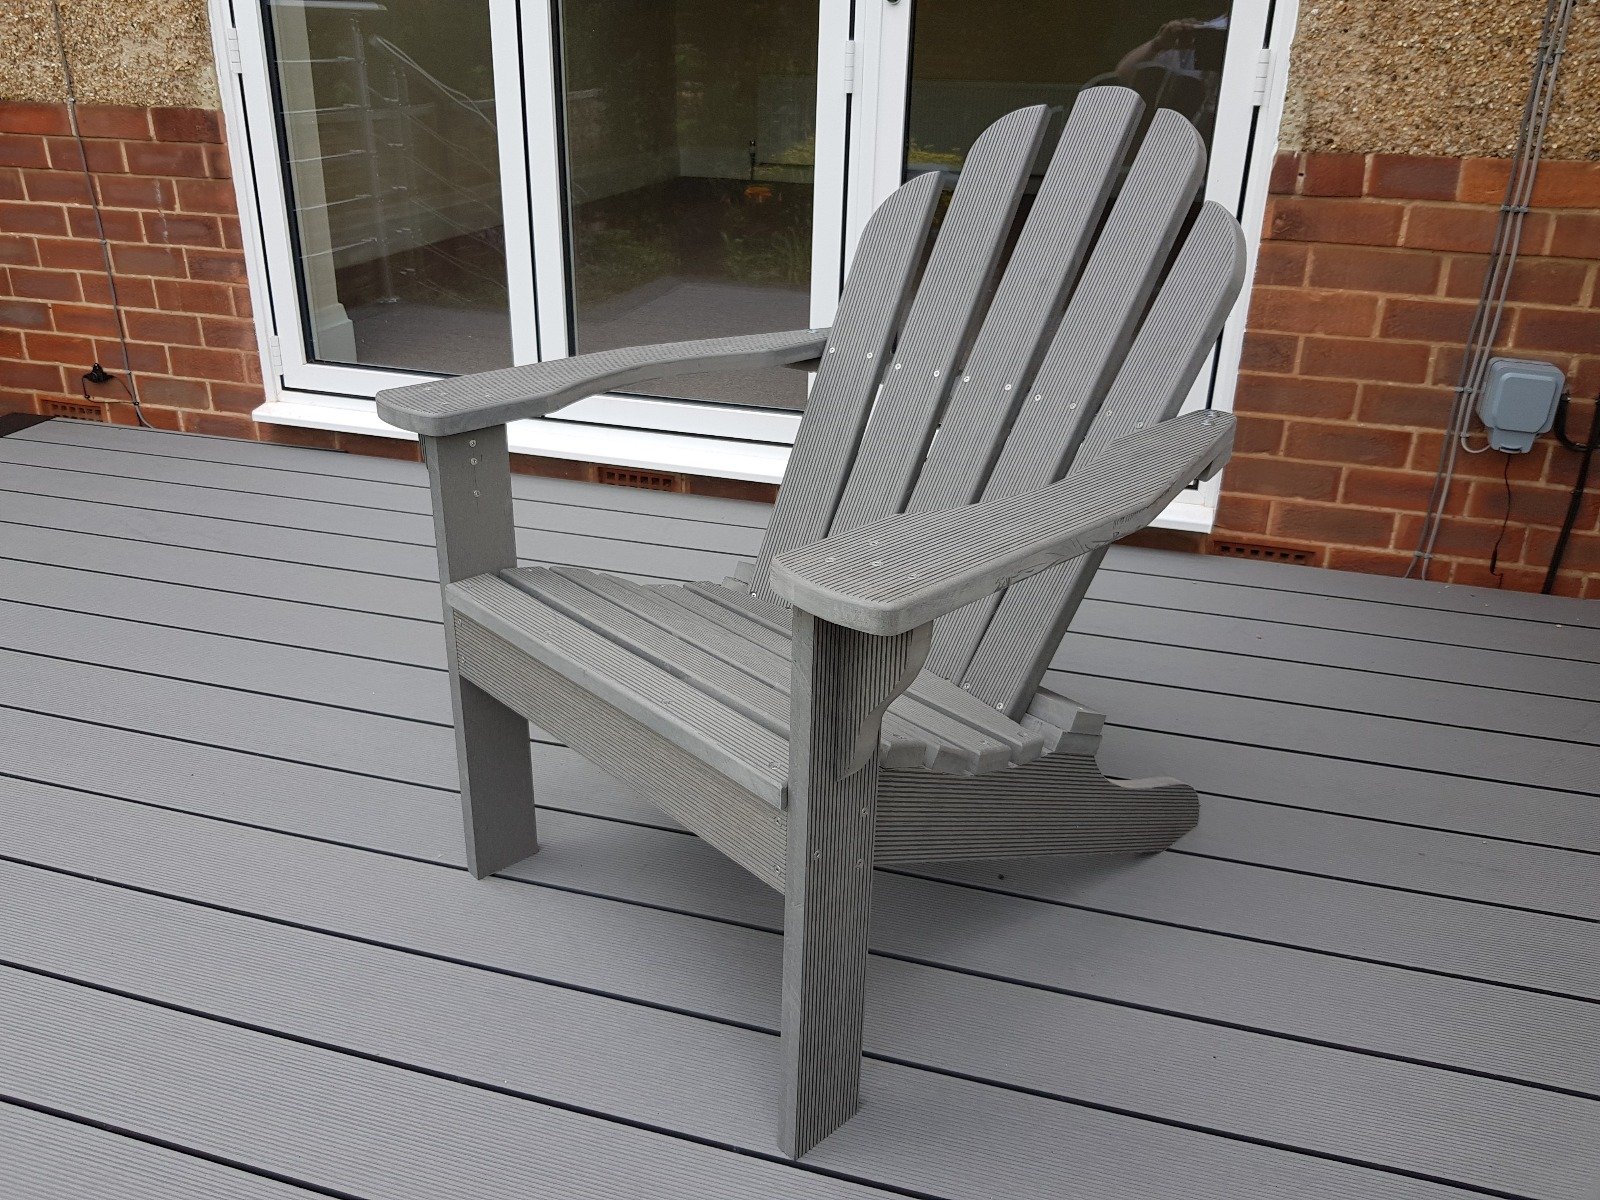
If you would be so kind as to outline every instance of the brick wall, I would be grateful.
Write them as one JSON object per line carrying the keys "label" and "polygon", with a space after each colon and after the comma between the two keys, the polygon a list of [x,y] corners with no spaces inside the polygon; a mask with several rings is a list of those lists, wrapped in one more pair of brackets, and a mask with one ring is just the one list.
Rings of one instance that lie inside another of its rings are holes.
{"label": "brick wall", "polygon": [[[80,123],[111,250],[136,382],[147,420],[160,428],[253,435],[247,412],[263,399],[233,188],[217,112],[202,109],[81,106]],[[0,102],[0,399],[0,408],[47,413],[61,403],[84,404],[82,376],[96,360],[121,379],[124,373],[117,326],[80,154],[63,105]],[[87,386],[102,419],[130,425],[135,419],[121,383]]]}
{"label": "brick wall", "polygon": [[[1324,566],[1385,573],[1403,573],[1416,541],[1432,480],[1507,178],[1506,160],[1374,155],[1281,155],[1275,166],[1236,402],[1240,423],[1238,450],[1224,477],[1224,496],[1214,537],[1308,550]],[[1574,394],[1572,425],[1579,438],[1587,431],[1600,381],[1600,298],[1595,281],[1600,250],[1600,162],[1554,162],[1542,165],[1498,352],[1554,362],[1566,371]],[[1487,571],[1504,513],[1506,455],[1463,455],[1430,578],[1535,591],[1542,582],[1579,460],[1548,435],[1527,455],[1509,457],[1512,517],[1501,544],[1503,584]],[[1600,597],[1600,481],[1592,477],[1557,591]]]}

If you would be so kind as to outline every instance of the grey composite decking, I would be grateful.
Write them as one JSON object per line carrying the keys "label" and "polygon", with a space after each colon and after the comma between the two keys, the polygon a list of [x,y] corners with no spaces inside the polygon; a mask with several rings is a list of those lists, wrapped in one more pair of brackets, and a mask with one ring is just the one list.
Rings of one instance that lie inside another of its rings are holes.
{"label": "grey composite decking", "polygon": [[[879,870],[876,882],[863,1112],[796,1167],[774,1145],[781,903],[777,896],[561,747],[535,740],[543,853],[498,878],[473,883],[462,867],[425,481],[413,464],[54,421],[0,440],[0,1176],[6,1196],[825,1196],[1185,1198],[1518,1196],[1594,1200],[1600,1184],[1600,606],[1126,549],[1110,554],[1056,659],[1049,686],[1111,713],[1101,763],[1116,775],[1176,774],[1204,792],[1201,826],[1160,856]],[[618,570],[642,579],[713,578],[756,548],[766,510],[750,505],[518,478],[518,548],[525,560]]]}

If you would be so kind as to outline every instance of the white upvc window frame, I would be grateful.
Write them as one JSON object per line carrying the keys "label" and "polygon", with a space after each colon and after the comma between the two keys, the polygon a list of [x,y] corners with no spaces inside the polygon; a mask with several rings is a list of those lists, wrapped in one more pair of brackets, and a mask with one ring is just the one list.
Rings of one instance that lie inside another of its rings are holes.
{"label": "white upvc window frame", "polygon": [[[278,150],[260,8],[251,0],[207,0],[267,399],[252,415],[260,422],[408,439],[414,436],[379,421],[370,396],[375,390],[431,378],[422,374],[307,362],[282,166]],[[901,181],[912,1],[856,3],[853,30],[848,0],[820,0],[817,183],[819,197],[841,197],[816,206],[811,321],[829,323],[842,279],[842,267],[870,213]],[[781,481],[800,415],[780,410],[610,394],[579,402],[553,418],[514,422],[508,431],[514,452],[776,484]],[[491,17],[503,195],[507,209],[507,249],[527,261],[567,263],[556,113],[558,77],[553,69],[536,80],[522,62],[552,62],[553,5],[539,0],[491,0]],[[1263,49],[1261,57],[1229,50],[1223,96],[1249,95],[1253,119],[1219,124],[1207,192],[1236,209],[1246,232],[1250,266],[1246,286],[1219,342],[1216,363],[1184,407],[1232,408],[1248,296],[1284,104],[1288,56],[1299,0],[1238,0],[1232,38]],[[570,344],[566,285],[557,269],[510,279],[514,355],[519,362],[564,356]],[[1162,527],[1208,532],[1221,490],[1218,477],[1181,496],[1156,523]]]}

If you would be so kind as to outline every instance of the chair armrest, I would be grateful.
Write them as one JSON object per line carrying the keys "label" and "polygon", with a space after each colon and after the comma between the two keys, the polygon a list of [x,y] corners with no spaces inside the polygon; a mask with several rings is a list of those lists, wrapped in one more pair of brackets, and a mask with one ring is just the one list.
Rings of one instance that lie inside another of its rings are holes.
{"label": "chair armrest", "polygon": [[659,378],[706,371],[759,368],[815,361],[821,354],[830,330],[816,329],[686,341],[602,351],[545,362],[449,378],[380,391],[377,396],[377,414],[389,424],[427,436],[445,436],[500,425],[516,419],[543,416],[607,389]]}
{"label": "chair armrest", "polygon": [[1229,414],[1202,411],[1179,416],[1121,438],[1055,483],[1033,491],[953,509],[901,514],[776,556],[771,567],[773,589],[797,607],[830,622],[881,636],[906,631],[1045,569],[1108,544],[1150,523],[1189,482],[1215,474],[1231,453],[1234,423]]}

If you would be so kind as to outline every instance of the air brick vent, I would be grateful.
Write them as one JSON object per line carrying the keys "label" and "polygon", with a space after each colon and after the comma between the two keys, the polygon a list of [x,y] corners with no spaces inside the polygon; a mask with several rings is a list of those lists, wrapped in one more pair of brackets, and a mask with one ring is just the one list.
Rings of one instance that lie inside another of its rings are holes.
{"label": "air brick vent", "polygon": [[40,415],[70,419],[102,422],[105,420],[104,409],[98,404],[51,399],[39,399]]}
{"label": "air brick vent", "polygon": [[1271,545],[1267,544],[1219,539],[1212,539],[1211,551],[1218,555],[1301,565],[1316,565],[1319,557],[1316,550]]}
{"label": "air brick vent", "polygon": [[675,473],[665,472],[654,472],[600,464],[597,468],[596,480],[601,483],[649,490],[669,492],[680,492],[685,490],[683,477]]}

